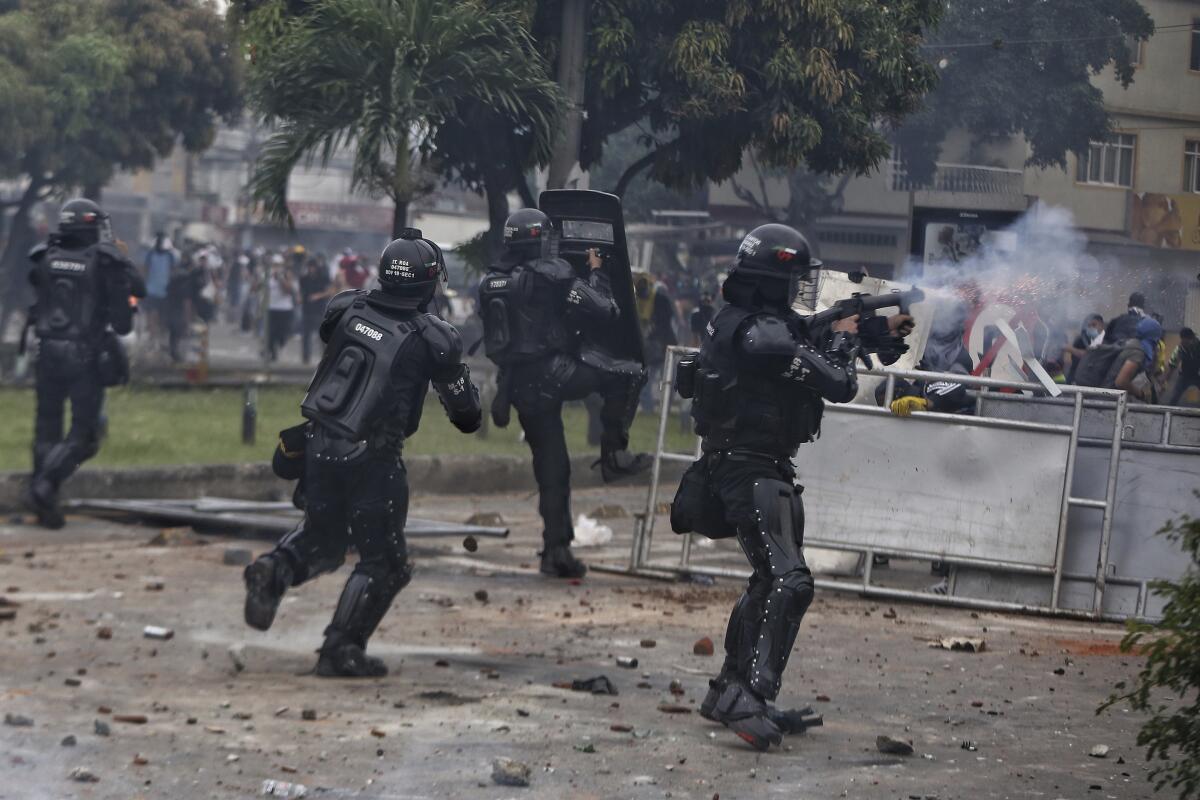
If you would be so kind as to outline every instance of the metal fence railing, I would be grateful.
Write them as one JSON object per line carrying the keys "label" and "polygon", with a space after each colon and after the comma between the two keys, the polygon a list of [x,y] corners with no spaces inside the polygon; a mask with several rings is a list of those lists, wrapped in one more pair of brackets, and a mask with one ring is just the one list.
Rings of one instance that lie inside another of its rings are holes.
{"label": "metal fence railing", "polygon": [[[806,525],[805,546],[857,553],[857,580],[817,576],[817,586],[878,597],[1104,619],[1151,618],[1149,583],[1156,578],[1173,578],[1180,565],[1153,535],[1157,524],[1121,524],[1119,558],[1111,558],[1118,499],[1131,495],[1119,482],[1124,455],[1133,483],[1156,474],[1156,493],[1145,502],[1171,506],[1200,484],[1200,410],[1128,405],[1125,392],[1064,385],[1060,399],[1045,398],[1041,385],[979,377],[886,369],[863,372],[886,380],[884,407],[858,404],[827,405],[821,438],[801,448],[796,460],[798,481],[805,486]],[[738,563],[716,566],[696,560],[693,534],[679,536],[678,549],[654,541],[664,502],[663,466],[670,463],[690,463],[700,455],[699,438],[689,450],[667,448],[674,401],[672,388],[679,359],[693,348],[670,347],[662,370],[657,442],[644,511],[637,515],[628,564],[603,567],[628,574],[660,577],[694,574],[744,577],[749,571]],[[887,410],[898,380],[955,380],[976,393],[975,415],[920,413],[901,420]],[[945,595],[877,584],[873,565],[876,556],[942,561],[950,568]]]}

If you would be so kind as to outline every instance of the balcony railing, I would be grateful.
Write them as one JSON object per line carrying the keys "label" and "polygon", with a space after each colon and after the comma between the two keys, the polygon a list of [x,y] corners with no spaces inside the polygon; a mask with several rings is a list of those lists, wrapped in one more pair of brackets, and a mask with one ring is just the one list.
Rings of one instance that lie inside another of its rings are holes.
{"label": "balcony railing", "polygon": [[919,181],[909,178],[905,169],[899,164],[892,162],[892,191],[932,191],[957,193],[1020,196],[1024,194],[1024,176],[1021,170],[971,165],[938,163],[930,181]]}

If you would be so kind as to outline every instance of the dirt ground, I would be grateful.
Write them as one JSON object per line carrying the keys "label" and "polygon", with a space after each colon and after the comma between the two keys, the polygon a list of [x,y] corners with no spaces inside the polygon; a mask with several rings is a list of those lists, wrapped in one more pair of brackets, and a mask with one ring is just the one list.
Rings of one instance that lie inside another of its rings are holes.
{"label": "dirt ground", "polygon": [[[205,546],[146,547],[158,529],[74,517],[65,531],[49,533],[12,521],[0,527],[0,593],[19,604],[15,619],[0,622],[0,712],[32,720],[29,726],[0,725],[0,798],[226,798],[259,796],[265,779],[304,784],[310,797],[397,798],[992,798],[1139,798],[1152,796],[1142,752],[1133,744],[1140,718],[1122,709],[1099,716],[1093,712],[1115,683],[1133,677],[1137,661],[1117,652],[1120,627],[880,602],[821,592],[807,616],[779,699],[786,705],[814,705],[826,724],[764,755],[694,713],[719,662],[724,623],[739,587],[730,579],[713,586],[645,581],[595,571],[577,585],[540,578],[534,556],[538,531],[532,499],[515,496],[416,499],[414,515],[460,521],[475,510],[498,510],[514,528],[509,541],[483,540],[473,555],[456,538],[416,542],[417,576],[397,600],[370,648],[393,668],[384,680],[330,681],[308,674],[347,569],[288,594],[272,631],[258,634],[241,623],[241,568],[222,563],[226,547],[266,548],[263,542],[211,536]],[[498,786],[490,778],[496,757],[516,758],[533,769],[528,788]],[[641,494],[596,491],[577,494],[577,511],[612,502],[634,510]],[[593,695],[555,687],[556,683],[600,675],[610,678],[620,694]],[[928,641],[951,635],[984,637],[986,652],[966,653],[931,649]],[[616,562],[626,557],[631,518],[608,520],[619,536],[613,546],[584,556]],[[875,748],[880,733],[913,741],[912,756],[885,756]],[[693,654],[694,643],[707,635],[718,644],[714,658]],[[174,629],[169,641],[143,638],[146,624]],[[68,776],[82,766],[99,780],[83,784]],[[619,668],[617,656],[637,657],[637,669]],[[1104,760],[1088,756],[1101,743],[1111,749]],[[143,715],[145,722],[121,722],[121,715]],[[693,713],[666,713],[671,704]]]}

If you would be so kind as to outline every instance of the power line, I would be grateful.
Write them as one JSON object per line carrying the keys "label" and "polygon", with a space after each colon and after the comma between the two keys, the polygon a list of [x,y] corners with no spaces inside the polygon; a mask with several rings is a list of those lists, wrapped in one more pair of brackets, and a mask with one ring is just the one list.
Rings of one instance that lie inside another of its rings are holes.
{"label": "power line", "polygon": [[[987,41],[981,41],[946,44],[933,43],[920,45],[922,49],[934,50],[941,49],[957,49],[979,47],[1003,48],[1012,45],[1070,43],[1128,38],[1129,34],[1118,33],[1083,37],[1071,37],[1048,39],[1041,39],[1007,40],[1000,38]],[[1192,22],[1155,28],[1155,33],[1178,32],[1197,30]]]}

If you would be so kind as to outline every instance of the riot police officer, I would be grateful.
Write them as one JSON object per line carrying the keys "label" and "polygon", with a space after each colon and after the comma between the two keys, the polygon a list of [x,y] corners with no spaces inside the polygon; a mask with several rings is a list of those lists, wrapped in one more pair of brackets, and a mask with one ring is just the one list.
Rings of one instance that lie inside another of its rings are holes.
{"label": "riot police officer", "polygon": [[[33,448],[33,469],[27,499],[41,526],[58,529],[65,523],[58,502],[60,485],[85,461],[98,452],[101,436],[101,415],[105,388],[128,381],[128,360],[118,336],[131,332],[134,309],[129,298],[145,296],[145,285],[130,261],[112,238],[108,217],[94,201],[74,198],[61,208],[58,231],[29,253],[34,265],[28,276],[37,296],[26,325],[34,330],[39,343],[36,365],[37,404]],[[71,401],[71,429],[63,436],[64,406]]]}
{"label": "riot police officer", "polygon": [[543,241],[552,232],[549,217],[538,209],[523,209],[509,216],[504,227],[504,254],[479,284],[479,306],[484,325],[484,343],[487,356],[500,368],[497,396],[491,410],[498,427],[507,426],[510,405],[515,407],[532,454],[533,468],[539,491],[539,511],[544,525],[540,572],[557,577],[581,577],[587,570],[569,548],[574,535],[570,505],[570,462],[562,421],[562,403],[599,393],[603,400],[600,469],[606,482],[643,471],[649,463],[644,455],[628,453],[628,434],[646,372],[640,363],[614,357],[587,340],[587,329],[613,323],[620,314],[598,251],[588,253],[588,279],[580,278],[564,259],[542,257]]}
{"label": "riot police officer", "polygon": [[349,545],[355,546],[360,558],[344,588],[322,645],[316,670],[319,676],[369,677],[387,674],[383,661],[365,654],[367,643],[398,592],[411,580],[404,531],[408,508],[408,485],[402,455],[403,442],[417,431],[427,390],[431,382],[451,422],[465,434],[477,430],[483,418],[478,394],[462,357],[461,339],[453,326],[427,311],[446,266],[436,245],[411,229],[384,249],[379,262],[379,290],[348,290],[331,299],[318,333],[328,345],[300,408],[308,421],[297,440],[283,440],[281,450],[303,466],[306,517],[299,527],[246,569],[245,622],[261,630],[269,629],[285,590],[340,566]]}
{"label": "riot police officer", "polygon": [[792,462],[799,445],[813,440],[819,430],[825,401],[849,402],[857,392],[855,359],[863,346],[878,352],[886,347],[896,358],[905,348],[893,334],[910,317],[871,318],[860,332],[856,316],[819,330],[791,310],[794,281],[821,263],[811,257],[805,237],[787,226],[769,223],[746,235],[722,291],[726,303],[706,327],[698,356],[681,362],[677,389],[691,400],[696,432],[702,437],[703,455],[686,471],[672,505],[671,520],[675,532],[696,532],[711,538],[736,537],[754,572],[732,613],[725,641],[725,663],[702,705],[701,714],[723,723],[760,751],[780,742],[792,718],[772,707],[802,618],[813,597],[813,579],[803,557],[803,509]]}

